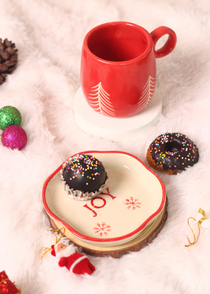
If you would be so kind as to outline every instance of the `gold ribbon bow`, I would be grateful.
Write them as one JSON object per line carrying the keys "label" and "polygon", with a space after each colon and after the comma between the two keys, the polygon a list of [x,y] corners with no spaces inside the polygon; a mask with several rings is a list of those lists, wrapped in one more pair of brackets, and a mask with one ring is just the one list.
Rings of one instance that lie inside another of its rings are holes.
{"label": "gold ribbon bow", "polygon": [[[60,228],[62,229],[51,229],[51,232],[55,235],[56,239],[56,241],[55,245],[59,242],[64,235],[65,233],[65,228]],[[40,252],[44,251],[43,254],[38,258],[42,259],[43,256],[48,252],[52,250],[52,248],[46,247],[42,247],[40,251]],[[56,232],[60,231],[61,231],[61,237],[60,235],[59,239],[55,233]],[[63,233],[62,231],[63,229]]]}
{"label": "gold ribbon bow", "polygon": [[193,219],[196,223],[196,219],[192,217],[189,217],[187,221],[188,222],[188,226],[189,226],[193,234],[194,240],[193,242],[190,242],[190,240],[188,236],[187,237],[189,244],[184,246],[187,247],[194,245],[197,242],[200,235],[200,228],[203,221],[207,219],[207,217],[206,212],[202,209],[201,208],[198,210],[198,214],[199,213],[203,215],[203,218],[199,219],[197,222],[198,230],[198,234],[196,238],[196,236],[193,229],[192,228],[189,222],[190,219]]}

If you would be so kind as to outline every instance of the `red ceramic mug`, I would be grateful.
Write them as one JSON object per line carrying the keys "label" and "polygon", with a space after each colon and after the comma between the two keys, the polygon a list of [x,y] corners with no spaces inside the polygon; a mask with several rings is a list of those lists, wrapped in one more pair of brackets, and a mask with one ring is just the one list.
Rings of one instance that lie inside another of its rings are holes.
{"label": "red ceramic mug", "polygon": [[[162,57],[170,53],[174,48],[176,44],[176,34],[170,28],[164,27],[160,27],[149,33],[143,28],[135,24],[126,22],[113,22],[100,25],[88,32],[84,39],[81,58],[81,85],[86,99],[89,105],[96,111],[103,115],[114,117],[126,117],[134,115],[138,113],[145,108],[151,99],[155,90],[156,76],[156,58]],[[155,46],[157,42],[165,34],[169,35],[167,40],[162,48],[155,50]]]}

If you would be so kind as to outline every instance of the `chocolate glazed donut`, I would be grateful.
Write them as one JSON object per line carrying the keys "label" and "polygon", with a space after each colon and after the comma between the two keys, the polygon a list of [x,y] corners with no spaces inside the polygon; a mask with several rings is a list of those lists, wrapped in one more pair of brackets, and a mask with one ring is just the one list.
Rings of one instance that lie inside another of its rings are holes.
{"label": "chocolate glazed donut", "polygon": [[179,173],[187,168],[192,166],[198,162],[199,156],[198,149],[194,142],[186,136],[178,132],[176,133],[166,133],[162,134],[155,139],[150,145],[147,151],[147,158],[148,162],[151,166],[151,167],[164,173],[173,174]]}

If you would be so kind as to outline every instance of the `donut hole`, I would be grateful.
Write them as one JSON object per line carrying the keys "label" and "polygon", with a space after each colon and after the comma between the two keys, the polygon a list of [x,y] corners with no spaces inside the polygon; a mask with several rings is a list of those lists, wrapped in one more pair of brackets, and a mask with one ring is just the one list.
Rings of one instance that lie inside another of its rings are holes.
{"label": "donut hole", "polygon": [[180,142],[174,141],[172,142],[167,142],[165,145],[165,151],[170,152],[174,152],[172,153],[179,152],[181,150],[182,144],[178,143]]}

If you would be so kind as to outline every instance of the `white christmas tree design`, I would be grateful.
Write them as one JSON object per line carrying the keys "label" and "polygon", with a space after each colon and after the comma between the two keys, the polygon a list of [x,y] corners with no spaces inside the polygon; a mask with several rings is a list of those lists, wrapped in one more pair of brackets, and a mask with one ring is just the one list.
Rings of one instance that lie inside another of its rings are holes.
{"label": "white christmas tree design", "polygon": [[139,101],[137,105],[137,111],[139,111],[143,109],[150,101],[154,92],[155,88],[155,78],[154,78],[150,76],[149,77],[143,89],[143,91]]}
{"label": "white christmas tree design", "polygon": [[109,97],[111,96],[103,89],[101,81],[98,85],[92,87],[90,91],[89,98],[89,103],[90,105],[93,109],[101,114],[109,116],[114,116],[115,114],[115,112]]}

